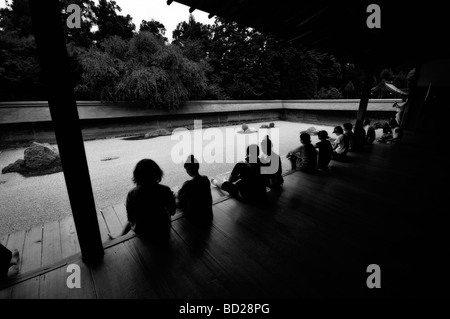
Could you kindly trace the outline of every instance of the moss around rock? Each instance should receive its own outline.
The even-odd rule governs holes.
[[[37,176],[50,174],[62,171],[62,167],[58,150],[54,147],[48,144],[42,144],[33,142],[30,147],[26,148],[24,152],[24,159],[20,159],[2,169],[2,174],[15,172],[19,173],[26,177],[33,176]]]

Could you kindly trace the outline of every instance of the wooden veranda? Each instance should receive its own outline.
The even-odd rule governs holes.
[[[442,277],[438,286],[436,280],[442,272],[429,272],[439,263],[440,255],[434,254],[441,244],[439,230],[445,226],[435,223],[442,210],[434,198],[439,198],[439,180],[433,175],[422,173],[419,168],[426,163],[443,164],[444,158],[434,157],[426,161],[414,155],[420,149],[416,144],[378,144],[367,147],[361,153],[351,153],[348,162],[332,162],[330,171],[311,174],[295,171],[285,175],[285,184],[281,193],[270,193],[269,205],[254,206],[226,197],[215,201],[213,225],[202,229],[179,214],[173,219],[170,243],[165,247],[155,247],[132,234],[111,241],[107,241],[107,231],[115,232],[121,229],[126,217],[123,204],[104,209],[98,217],[106,254],[99,265],[92,266],[82,263],[73,222],[70,218],[22,233],[17,233],[1,239],[8,247],[23,245],[22,274],[0,290],[1,298],[187,298],[305,298],[344,297],[369,298],[387,297],[398,298],[441,295],[439,289],[446,279]],[[366,284],[369,264],[378,264],[382,271],[382,289],[369,289]],[[77,264],[81,267],[82,281],[80,289],[66,287],[68,264]],[[437,218],[432,222],[422,219],[424,208]],[[420,189],[417,184],[429,186]],[[437,231],[431,237],[430,229]]]

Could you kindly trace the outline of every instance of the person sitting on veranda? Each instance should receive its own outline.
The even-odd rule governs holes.
[[[289,152],[286,157],[287,157],[291,164],[291,169],[294,170],[297,168],[305,172],[311,172],[315,170],[317,165],[317,153],[314,147],[311,143],[311,139],[309,133],[300,133],[300,141],[301,145],[297,148]]]
[[[315,148],[319,149],[318,150],[318,169],[325,170],[327,170],[333,154],[333,149],[331,144],[329,140],[328,139],[328,135],[327,131],[323,130],[322,130],[318,132],[318,137],[320,141],[316,143]]]
[[[18,267],[19,257],[19,251],[15,248],[12,252],[4,246],[0,244],[0,282],[18,275],[19,271],[19,265]]]
[[[376,133],[374,128],[371,124],[371,123],[370,119],[365,119],[364,123],[364,127],[366,131],[366,134],[365,143],[369,145],[373,143],[376,137]]]
[[[336,126],[333,131],[333,133],[337,135],[337,137],[334,141],[332,147],[333,145],[333,155],[332,159],[334,160],[341,161],[345,160],[347,155],[349,143],[348,138],[344,133],[342,127],[340,126]]]
[[[354,134],[352,130],[353,129],[353,125],[350,123],[344,123],[343,125],[344,135],[347,136],[348,140],[348,151],[354,151],[355,149],[355,138]]]
[[[210,183],[208,177],[199,174],[199,164],[197,160],[193,155],[189,155],[184,165],[184,167],[188,175],[193,178],[184,183],[176,195],[178,205],[183,212],[185,217],[192,221],[201,223],[205,222],[206,223],[211,221],[213,217],[212,204],[212,199]]]
[[[265,186],[274,189],[279,188],[283,185],[284,181],[282,174],[282,168],[281,159],[279,155],[274,152],[272,148],[273,144],[268,135],[261,142],[261,147],[262,153],[260,158],[262,165],[261,171],[263,178],[265,182]]]
[[[259,147],[253,143],[247,147],[245,160],[236,164],[231,172],[229,180],[225,179],[222,182],[215,179],[211,179],[211,183],[216,186],[227,192],[232,196],[241,200],[254,203],[260,203],[265,201],[267,197],[266,192],[266,188],[261,173],[262,164],[259,158]]]
[[[170,231],[171,216],[175,214],[176,208],[175,198],[173,193],[169,187],[160,184],[161,180],[163,176],[163,172],[158,165],[152,159],[143,159],[137,163],[133,172],[133,182],[137,185],[128,192],[126,200],[126,208],[128,221],[120,235],[121,236],[127,234],[131,229],[140,237],[156,241],[163,241],[167,239]],[[109,234],[110,238],[115,238],[113,234]]]
[[[383,126],[383,134],[377,141],[381,143],[397,143],[401,140],[403,131],[399,126],[397,122],[394,117],[392,117],[389,123],[385,123]]]

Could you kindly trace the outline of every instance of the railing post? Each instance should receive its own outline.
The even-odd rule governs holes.
[[[60,4],[59,0],[29,0],[30,10],[36,44],[38,52],[39,61],[46,86],[49,106],[69,197],[71,207],[84,263],[93,263],[102,259],[103,249],[98,223],[96,210],[81,131],[79,121],[78,112],[69,71],[68,55],[66,47]]]

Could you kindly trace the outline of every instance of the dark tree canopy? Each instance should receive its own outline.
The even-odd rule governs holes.
[[[139,31],[141,32],[144,31],[152,33],[152,34],[158,38],[163,40],[165,43],[168,39],[163,35],[165,35],[166,29],[164,25],[158,21],[157,21],[153,19],[150,21],[142,20]]]
[[[256,30],[222,18],[217,18],[213,25],[206,25],[196,21],[191,14],[188,21],[180,22],[172,33],[173,39],[172,43],[167,42],[165,25],[156,20],[142,20],[137,32],[130,16],[120,15],[121,9],[115,1],[103,0],[60,0],[63,24],[71,12],[66,12],[68,4],[77,4],[82,10],[81,28],[65,28],[72,77],[77,99],[128,100],[146,101],[154,107],[179,108],[186,99],[296,99],[359,98],[363,87],[364,71],[350,61],[343,61],[330,54],[305,47],[299,42],[285,42]],[[22,100],[45,99],[41,82],[27,0],[12,0],[7,2],[7,7],[0,10],[0,100]],[[384,88],[384,82],[394,83],[399,88],[408,90],[414,71],[407,66],[385,68],[376,71],[372,86],[378,88],[372,97],[395,97]]]
[[[133,35],[133,31],[135,30],[135,26],[132,22],[132,19],[130,15],[124,16],[118,14],[117,12],[121,12],[121,8],[117,4],[115,1],[99,0],[98,6],[93,6],[92,9],[95,16],[95,22],[98,27],[98,30],[95,34],[96,39],[99,41],[108,37],[109,36],[118,36],[125,39],[130,39]]]

